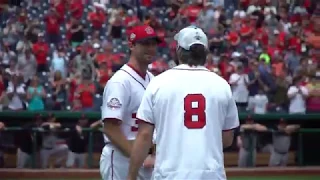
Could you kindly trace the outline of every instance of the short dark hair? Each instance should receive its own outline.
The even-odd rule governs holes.
[[[294,85],[302,80],[302,77],[299,75],[297,75],[297,76],[293,78],[292,83],[292,85]]]
[[[204,46],[200,44],[195,44],[190,47],[190,50],[186,50],[180,47],[179,48],[177,53],[178,57],[178,58],[182,63],[187,64],[191,66],[204,65],[206,62],[208,52]]]

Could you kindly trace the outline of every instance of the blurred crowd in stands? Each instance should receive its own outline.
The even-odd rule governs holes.
[[[320,3],[316,0],[197,0],[182,1],[144,0],[139,1],[135,0],[118,1],[114,0],[95,1],[91,0],[14,0],[10,1],[2,0],[0,8],[1,17],[0,48],[0,110],[27,110],[31,111],[44,110],[100,111],[103,89],[106,83],[113,73],[123,65],[128,60],[129,50],[126,39],[131,27],[140,23],[148,24],[154,28],[163,42],[159,45],[158,54],[149,68],[154,74],[158,74],[174,66],[176,42],[172,38],[175,32],[184,27],[192,24],[203,28],[209,37],[210,45],[210,54],[208,55],[207,68],[221,75],[231,84],[233,93],[240,110],[263,114],[267,112],[278,112],[301,113],[320,111],[319,87],[320,71],[319,65],[320,53]]]

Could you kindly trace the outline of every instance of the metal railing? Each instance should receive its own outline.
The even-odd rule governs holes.
[[[302,128],[297,131],[294,133],[298,135],[297,148],[296,152],[297,158],[297,165],[302,166],[304,166],[305,165],[303,152],[304,154],[304,148],[303,143],[304,141],[303,134],[312,133],[320,133],[320,128]],[[249,155],[248,157],[249,167],[254,167],[254,161],[253,157],[254,153],[256,147],[253,144],[253,138],[251,137],[249,137],[249,145],[250,143],[249,150]],[[259,132],[262,133],[274,133],[278,131],[270,129],[269,130],[264,132]]]
[[[303,150],[304,152],[303,141],[304,141],[302,135],[306,133],[320,133],[320,129],[316,128],[318,129],[301,129],[295,133],[298,133],[298,140],[297,145],[298,143],[297,153],[297,157],[299,167],[304,165]],[[88,168],[91,168],[93,164],[93,146],[94,138],[93,133],[97,132],[101,132],[102,134],[102,129],[83,128],[82,131],[88,133],[88,163]],[[32,141],[32,145],[33,149],[32,154],[32,168],[36,168],[36,154],[37,146],[36,141]],[[34,137],[36,136],[36,133],[48,132],[49,131],[42,128],[33,128],[31,130]],[[20,127],[9,127],[4,130],[4,131],[9,132],[15,132],[23,130],[26,130]],[[253,153],[255,146],[251,145],[250,154],[251,154],[249,163],[250,162],[254,163],[253,162]],[[70,129],[66,128],[64,129],[59,130],[59,132],[70,132]],[[266,132],[269,133],[275,132],[274,130],[270,130]],[[251,144],[253,144],[252,143],[252,139],[250,143]],[[32,138],[35,139],[37,138]]]
[[[88,167],[91,168],[93,163],[93,138],[94,140],[93,133],[96,132],[100,132],[102,133],[101,129],[83,128],[82,127],[82,131],[88,133],[88,157],[87,159]],[[37,142],[34,140],[37,138],[31,138],[33,139],[32,144],[32,151],[31,160],[32,168],[36,168],[36,160]],[[32,136],[35,137],[37,133],[50,132],[50,130],[48,130],[41,128],[34,128],[30,129],[32,132]],[[20,127],[8,127],[3,130],[6,132],[15,132],[25,130],[27,130]],[[72,131],[68,128],[63,128],[65,129],[55,130],[55,132],[70,132]]]

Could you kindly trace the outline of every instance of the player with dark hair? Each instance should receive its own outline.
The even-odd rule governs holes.
[[[154,129],[157,133],[156,145],[157,145],[155,165],[154,168],[153,179],[209,179],[222,180],[226,179],[223,156],[223,148],[231,145],[233,140],[233,129],[239,126],[238,114],[235,102],[232,97],[230,86],[223,78],[204,67],[208,50],[208,40],[206,34],[199,28],[191,26],[181,30],[174,38],[178,42],[177,55],[180,65],[155,77],[148,86],[143,97],[142,101],[137,113],[137,117],[140,121],[138,134],[134,143],[131,155],[128,180],[135,180],[138,172],[144,160],[147,156],[148,150],[151,145]]]
[[[128,173],[129,163],[129,158],[131,154],[132,145],[138,130],[138,122],[136,118],[136,113],[141,102],[141,100],[146,88],[153,77],[151,73],[147,71],[147,67],[152,61],[156,53],[157,43],[160,41],[155,32],[150,26],[140,25],[132,28],[129,34],[130,58],[127,64],[123,65],[113,76],[107,83],[103,95],[103,104],[101,108],[102,114],[102,120],[104,127],[104,133],[105,145],[103,149],[100,161],[100,172],[103,180],[121,180],[125,179]],[[147,180],[151,178],[152,168],[143,167],[139,172],[139,179],[143,180]]]

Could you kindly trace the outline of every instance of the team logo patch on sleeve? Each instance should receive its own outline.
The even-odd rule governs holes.
[[[108,107],[112,109],[118,109],[122,107],[122,105],[119,100],[120,99],[115,98],[111,98],[109,102],[107,104]]]

